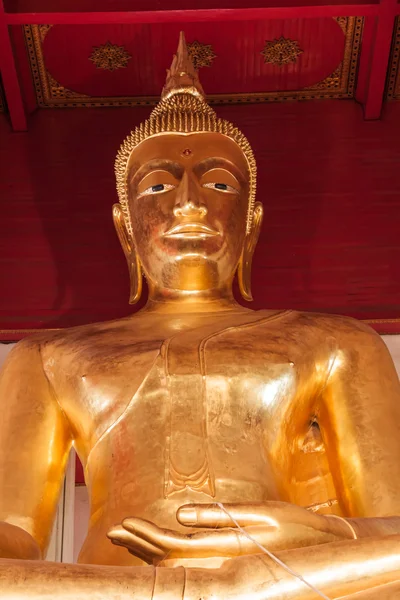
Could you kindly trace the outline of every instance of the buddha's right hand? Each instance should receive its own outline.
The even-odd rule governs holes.
[[[227,513],[217,504],[196,504],[182,506],[177,513],[177,519],[184,526],[202,528],[194,533],[184,534],[178,531],[164,529],[148,521],[135,517],[128,518],[108,532],[108,536],[114,544],[126,547],[129,552],[147,562],[155,564],[166,559],[187,558],[233,557],[260,553],[260,545],[273,551],[305,547],[343,540],[353,536],[347,527],[339,521],[332,521],[321,515],[315,514],[295,505],[283,502],[267,502],[263,504],[226,504]],[[238,531],[236,523],[244,530]]]
[[[41,560],[41,552],[38,545],[31,535],[20,527],[1,521],[0,522],[0,558],[20,559],[29,560]]]

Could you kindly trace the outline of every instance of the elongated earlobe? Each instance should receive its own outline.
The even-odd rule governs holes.
[[[253,299],[251,288],[251,272],[253,255],[257,244],[261,228],[263,216],[263,205],[259,202],[255,203],[250,233],[246,234],[242,254],[239,263],[237,272],[240,292],[243,298],[247,301],[252,301]]]
[[[141,296],[143,283],[141,266],[133,241],[130,237],[127,230],[121,205],[116,203],[113,207],[113,219],[115,228],[121,245],[128,265],[130,281],[130,292],[129,303],[134,304],[138,302]]]
[[[141,266],[140,262],[135,251],[131,255],[131,259],[129,263],[128,262],[130,281],[130,291],[129,304],[136,304],[140,299],[142,292],[143,280]]]

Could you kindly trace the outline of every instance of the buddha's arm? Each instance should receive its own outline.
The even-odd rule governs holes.
[[[0,560],[0,596],[9,600],[19,600],[25,596],[28,588],[30,600],[70,600],[76,598],[95,600],[200,600],[210,600],[217,598],[271,600],[315,600],[317,594],[300,580],[265,555],[228,560],[220,569],[183,568],[124,567],[60,564],[54,563]],[[368,600],[396,597],[399,590],[400,571],[399,536],[391,536],[386,538],[351,541],[280,552],[277,557],[332,600],[348,598],[349,595],[360,592],[360,600],[364,598],[362,593],[369,590]],[[395,584],[393,596],[384,595],[385,585]]]
[[[43,370],[39,345],[32,341],[24,340],[11,351],[0,375],[0,402],[1,408],[0,441],[0,556],[7,557],[33,558],[35,541],[44,555],[50,534],[67,458],[71,444],[71,437],[66,419],[60,408]],[[10,527],[3,523],[15,526],[10,535]],[[33,538],[31,545],[27,533]]]
[[[343,336],[340,350],[334,363],[320,405],[317,409],[319,422],[326,447],[331,470],[341,504],[347,517],[376,517],[396,515],[400,516],[400,384],[390,355],[384,343],[376,333],[360,324],[356,330]]]

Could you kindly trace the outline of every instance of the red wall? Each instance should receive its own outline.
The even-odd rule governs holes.
[[[328,101],[218,107],[219,114],[237,123],[252,143],[259,165],[258,199],[265,204],[264,227],[255,259],[253,279],[254,307],[286,307],[343,313],[362,318],[388,318],[400,316],[400,104],[388,104],[381,122],[364,122],[360,107],[352,101]],[[31,117],[29,133],[11,134],[5,116],[0,121],[0,329],[64,326],[117,317],[129,313],[127,270],[111,222],[111,206],[116,200],[113,171],[114,154],[125,135],[150,112],[147,108],[99,109],[41,110]]]

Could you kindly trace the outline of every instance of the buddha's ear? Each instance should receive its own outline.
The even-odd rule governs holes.
[[[249,302],[253,300],[251,289],[251,275],[252,261],[254,253],[258,240],[260,234],[263,217],[263,207],[260,202],[256,202],[254,208],[250,231],[246,235],[241,256],[238,267],[238,277],[239,287],[242,297]]]
[[[127,229],[121,205],[118,203],[113,205],[113,220],[116,232],[124,253],[126,259],[130,258],[133,244],[133,240],[131,240]]]
[[[128,232],[121,205],[118,203],[113,206],[113,219],[115,228],[121,245],[128,265],[130,280],[130,294],[129,303],[133,304],[137,303],[141,296],[143,283],[142,278],[141,264],[136,251],[133,240]]]

